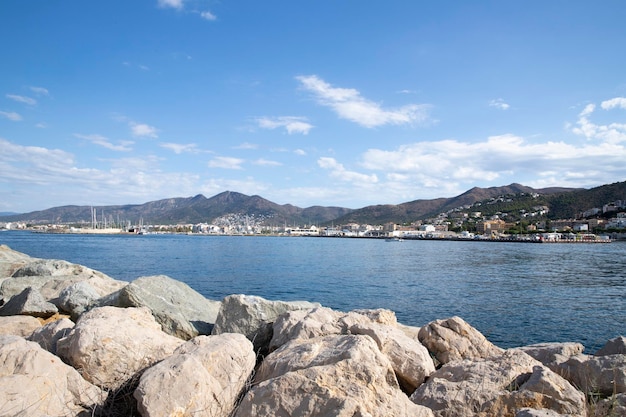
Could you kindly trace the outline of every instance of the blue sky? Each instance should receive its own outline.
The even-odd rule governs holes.
[[[137,204],[170,197],[211,196],[226,190],[261,196],[279,204],[339,206],[357,208],[373,204],[395,204],[414,200],[455,196],[473,187],[501,186],[515,182],[534,187],[590,187],[626,180],[626,2],[620,1],[389,1],[308,1],[162,0],[54,1],[4,0],[0,4],[0,184],[0,211],[25,212],[63,205]]]

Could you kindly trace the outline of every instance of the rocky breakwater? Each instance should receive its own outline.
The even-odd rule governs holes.
[[[397,323],[394,312],[386,310],[335,311],[313,303],[271,301],[249,295],[231,295],[220,301],[208,300],[187,286],[165,276],[141,277],[128,284],[82,266],[56,260],[35,259],[0,245],[0,416],[363,416],[522,416],[626,416],[626,337],[616,337],[594,355],[583,354],[584,347],[577,343],[542,344],[504,350],[494,345],[458,316],[429,323],[419,329]]]

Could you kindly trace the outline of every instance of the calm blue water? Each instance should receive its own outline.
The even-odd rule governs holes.
[[[130,281],[141,276],[163,274],[185,282],[208,298],[219,299],[234,293],[257,295],[270,299],[316,301],[325,306],[344,311],[359,308],[387,308],[395,311],[399,322],[420,327],[431,320],[458,315],[482,332],[493,342],[504,348],[548,341],[579,341],[592,353],[612,337],[626,334],[626,242],[614,242],[610,244],[539,244],[431,241],[386,242],[382,240],[359,239],[165,235],[117,236],[36,234],[27,232],[0,232],[0,243],[35,257],[67,260],[101,271],[114,278]]]

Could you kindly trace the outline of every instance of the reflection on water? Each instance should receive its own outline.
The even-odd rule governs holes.
[[[272,299],[307,299],[341,311],[359,308],[388,308],[396,312],[400,322],[420,326],[432,320],[458,314],[500,346],[509,347],[548,341],[579,341],[591,350],[597,349],[609,338],[626,334],[626,241],[607,244],[540,244],[476,242],[420,241],[388,242],[366,239],[181,236],[163,235],[119,236],[40,235],[21,232],[2,232],[0,242],[35,257],[63,259],[91,267],[118,279],[132,280],[140,276],[164,274],[187,283],[208,298],[219,299],[233,293],[253,294]]]

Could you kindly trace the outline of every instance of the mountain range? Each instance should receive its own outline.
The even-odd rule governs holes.
[[[209,198],[200,194],[193,197],[164,199],[137,205],[92,206],[62,206],[24,214],[1,216],[2,221],[21,221],[31,223],[89,223],[92,218],[92,209],[96,210],[98,218],[105,217],[114,221],[129,221],[136,225],[141,221],[146,224],[169,224],[210,223],[218,218],[231,215],[245,216],[258,223],[270,225],[294,225],[362,223],[381,224],[389,222],[404,223],[436,216],[437,214],[502,196],[511,196],[525,194],[538,194],[541,202],[550,207],[550,218],[570,218],[583,211],[618,200],[626,200],[626,181],[588,189],[560,188],[537,189],[513,183],[507,186],[483,188],[475,187],[455,197],[413,201],[395,205],[374,205],[356,209],[316,206],[301,208],[289,204],[279,205],[256,195],[250,196],[228,190]]]

